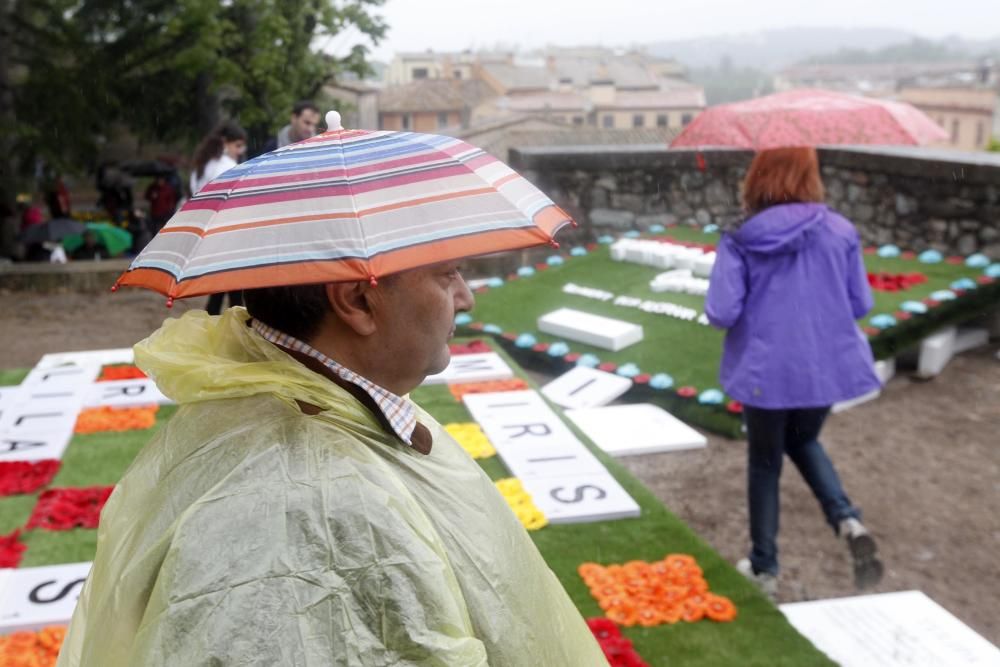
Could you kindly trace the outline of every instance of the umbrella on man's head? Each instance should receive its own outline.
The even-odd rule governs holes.
[[[696,148],[719,147],[758,150],[798,146],[815,147],[825,145],[919,145],[947,139],[947,133],[922,112],[909,104],[821,90],[794,90],[745,101],[715,106],[703,111],[671,143],[671,148]]]
[[[335,111],[327,115],[328,132],[260,156],[222,174],[206,186],[175,215],[135,260],[117,284],[146,287],[176,298],[258,287],[371,279],[434,263],[547,243],[571,219],[546,196],[502,162],[471,145],[451,137],[404,132],[344,130]]]

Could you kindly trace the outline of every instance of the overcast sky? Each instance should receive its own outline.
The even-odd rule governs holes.
[[[796,26],[896,28],[932,38],[955,34],[971,38],[1000,37],[1000,0],[601,0],[389,0],[381,10],[390,27],[387,37],[372,53],[379,59],[387,62],[395,51],[460,50],[467,48],[488,48],[499,44],[529,48],[553,44],[565,45],[600,44],[613,46]],[[336,36],[332,51],[358,36]]]

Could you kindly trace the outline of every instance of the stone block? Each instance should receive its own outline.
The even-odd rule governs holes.
[[[896,213],[901,216],[907,216],[917,211],[918,205],[917,201],[912,197],[899,193],[897,193],[895,197],[895,205]]]
[[[626,210],[635,213],[639,213],[643,212],[646,198],[639,194],[623,193],[611,193],[610,198],[611,205],[610,208],[620,210]]]
[[[589,216],[590,223],[594,226],[601,226],[612,227],[622,229],[630,229],[635,221],[635,214],[630,211],[626,211],[603,208],[594,208],[589,212]]]
[[[646,228],[657,224],[665,226],[676,224],[677,220],[675,216],[668,213],[657,213],[651,214],[638,215],[635,219],[636,225],[642,228]]]
[[[590,202],[592,207],[597,208],[608,208],[609,204],[609,195],[608,190],[602,187],[595,187],[591,189],[590,196],[591,200]]]
[[[978,242],[976,236],[972,234],[964,234],[957,240],[957,249],[959,254],[966,256],[974,253],[978,248]]]
[[[707,210],[703,209],[698,209],[695,214],[695,219],[699,225],[704,226],[710,224],[712,220],[712,216]]]
[[[545,333],[613,351],[618,351],[643,340],[643,328],[639,325],[624,321],[591,314],[568,308],[562,308],[542,315],[537,321],[537,328]]]
[[[848,184],[847,189],[847,200],[852,203],[856,203],[861,201],[867,199],[865,191],[866,189],[853,182]]]

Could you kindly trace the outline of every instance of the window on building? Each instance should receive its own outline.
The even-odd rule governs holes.
[[[584,117],[582,116],[573,116],[572,121],[573,125],[583,125],[584,123]]]
[[[953,118],[951,124],[951,140],[952,144],[958,144],[959,139],[960,124],[958,118]]]
[[[687,126],[693,119],[693,115],[689,113],[686,113],[682,115],[682,124],[683,126]]]
[[[668,122],[668,114],[657,114],[657,127],[663,128],[668,127],[669,123]]]
[[[602,128],[614,128],[614,116],[610,114],[607,114],[602,117]]]
[[[461,79],[462,77],[462,71],[457,69],[453,71],[453,78],[456,79]]]
[[[413,68],[411,73],[412,79],[425,79],[429,77],[429,72],[428,68],[422,67],[418,68]]]
[[[979,148],[985,147],[986,143],[986,132],[985,123],[981,120],[977,122],[976,137],[976,147]]]
[[[409,130],[411,127],[411,114],[402,114],[401,124],[402,130]]]
[[[634,128],[640,128],[644,126],[645,116],[642,114],[633,114],[632,124]]]
[[[437,124],[438,128],[444,128],[448,126],[448,116],[447,112],[439,112],[437,115]]]

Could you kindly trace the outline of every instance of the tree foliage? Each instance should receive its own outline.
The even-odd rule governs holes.
[[[93,166],[103,140],[117,128],[124,128],[141,140],[192,144],[223,115],[233,116],[248,128],[252,136],[265,137],[286,121],[293,100],[313,97],[325,82],[345,71],[367,72],[366,47],[360,42],[379,41],[387,27],[374,12],[385,0],[67,0],[0,0],[0,65],[5,62],[13,108],[5,111],[0,90],[0,121],[11,138],[9,148],[22,174],[30,172],[39,159],[64,170],[80,171]],[[358,45],[340,57],[325,56],[312,48],[318,37],[346,33],[357,36]]]

